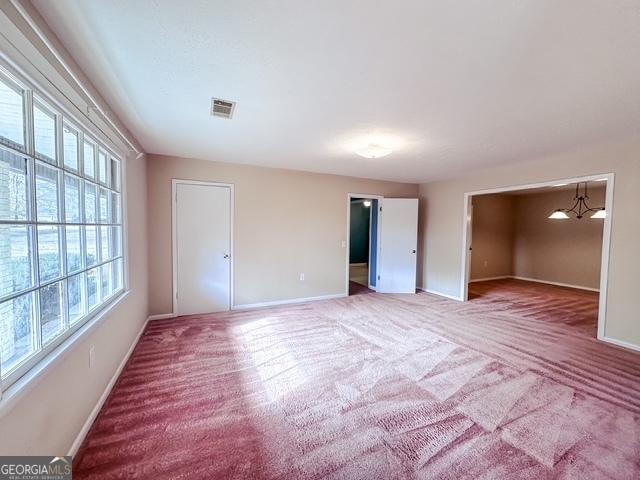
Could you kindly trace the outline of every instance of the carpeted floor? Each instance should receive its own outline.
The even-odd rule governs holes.
[[[351,281],[349,281],[349,295],[358,295],[369,294],[374,293],[374,290],[369,289],[368,287],[358,283]]]
[[[595,341],[597,294],[510,280],[471,285],[472,301],[463,304],[423,293],[415,295],[357,295],[338,300],[151,322],[76,458],[73,478],[290,479],[550,479],[636,479],[640,477],[640,355]]]

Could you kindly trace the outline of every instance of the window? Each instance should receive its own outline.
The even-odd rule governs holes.
[[[122,205],[120,190],[121,180],[121,162],[109,149],[61,112],[50,106],[45,99],[25,86],[0,67],[0,375],[5,385],[12,383],[112,300],[124,288]]]
[[[44,103],[38,100],[34,100],[33,107],[34,139],[36,156],[50,162],[55,163],[57,158],[56,151],[56,115],[51,112],[48,108],[44,106]]]
[[[20,150],[24,150],[25,142],[24,101],[25,98],[24,91],[18,84],[10,80],[8,76],[3,76],[0,71],[0,142]]]
[[[67,124],[65,123],[63,130],[63,156],[65,168],[75,171],[78,171],[79,163],[79,145],[78,132]]]
[[[84,142],[84,160],[83,164],[84,168],[84,174],[87,178],[91,179],[95,179],[96,145],[86,139]]]

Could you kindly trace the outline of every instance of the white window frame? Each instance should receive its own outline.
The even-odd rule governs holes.
[[[26,289],[4,296],[2,302],[35,292],[32,307],[35,351],[23,360],[6,375],[0,370],[0,395],[21,379],[39,374],[60,353],[66,350],[99,321],[129,293],[129,277],[126,200],[126,154],[118,148],[98,129],[92,124],[70,112],[45,91],[14,68],[0,55],[0,80],[23,89],[23,108],[24,150],[0,141],[0,148],[22,158],[26,158],[28,163],[29,218],[25,221],[2,221],[3,224],[29,225],[32,229],[31,237],[33,285]],[[60,226],[60,249],[62,272],[56,279],[39,282],[38,250],[36,228],[47,223],[38,223],[37,215],[35,181],[36,175],[35,168],[37,161],[56,169],[60,178],[58,193],[59,222],[48,224]],[[64,291],[62,306],[64,331],[42,349],[41,343],[39,289],[59,282]],[[43,159],[35,150],[33,112],[34,94],[43,106],[55,115],[55,143],[56,154],[55,165]],[[98,294],[101,287],[101,266],[110,263],[115,264],[119,259],[121,263],[121,289],[111,292],[110,296],[102,300],[91,310],[88,304],[87,274],[90,270],[97,269]],[[96,227],[98,257],[95,264],[88,268],[84,258],[86,251],[84,234],[86,223],[84,216],[84,181],[89,181],[97,186],[96,207]],[[113,214],[109,223],[100,223],[99,212],[99,191],[106,186],[100,182],[97,160],[99,150],[107,153],[108,209],[111,209],[112,191],[119,195],[120,209],[119,223],[113,223]],[[67,279],[82,273],[85,277],[84,308],[85,314],[71,326],[67,305]],[[64,174],[69,174],[80,180],[80,223],[67,223],[64,210],[65,198]],[[67,270],[66,226],[79,226],[82,261],[81,269],[70,274]],[[120,226],[120,256],[101,261],[100,228],[104,227]],[[78,171],[68,168],[64,162],[64,127],[65,123],[78,133]],[[94,146],[94,178],[86,177],[84,171],[84,142],[85,136]],[[114,157],[119,163],[119,185],[110,185],[111,163]]]

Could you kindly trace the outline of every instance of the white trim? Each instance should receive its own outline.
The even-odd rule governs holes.
[[[68,451],[67,456],[74,456],[77,452],[102,408],[110,393],[123,370],[126,364],[138,343],[147,326],[148,320],[146,320],[131,344],[127,352],[114,373],[102,394],[83,425]]]
[[[20,2],[16,0],[10,0],[14,7],[49,51],[84,94],[107,123],[121,138],[127,144],[138,154],[143,153],[136,146],[134,141],[130,140],[129,135],[123,133],[116,123],[111,119],[104,108],[95,99],[93,95],[69,66],[63,57],[45,34]]]
[[[431,294],[443,297],[452,300],[462,302],[460,301],[464,301],[459,297],[452,295],[444,293],[430,289],[422,288],[424,287],[417,287],[417,289],[425,292]]]
[[[611,244],[611,238],[613,211],[614,188],[615,182],[615,175],[612,173],[606,176],[607,180],[605,194],[606,194],[605,203],[605,209],[607,213],[603,227],[603,240],[601,266],[599,311],[598,316],[598,331],[597,335],[598,339],[606,337],[605,332],[607,308],[608,280],[609,261]]]
[[[470,278],[469,283],[473,283],[486,281],[499,280],[503,279],[516,278],[510,275],[504,275],[502,276],[487,277],[483,278],[471,279]]]
[[[621,347],[631,350],[640,352],[640,345],[638,345],[605,336],[601,337],[599,335],[598,340],[615,345]]]
[[[48,353],[38,362],[29,369],[18,379],[2,392],[2,396],[0,402],[0,418],[10,411],[14,405],[34,387],[45,376],[50,372],[52,368],[60,362],[72,351],[80,345],[80,341],[87,336],[109,316],[117,306],[119,306],[127,297],[131,291],[124,291],[102,310],[97,313],[93,318],[83,324],[71,335],[52,351]]]
[[[599,292],[601,290],[594,288],[583,286],[558,282],[544,280],[526,277],[516,276],[511,276],[509,277],[518,280],[552,285],[561,287],[577,289],[595,292]]]
[[[152,321],[165,319],[176,318],[176,315],[173,313],[167,313],[163,314],[158,314],[150,315],[147,319],[147,321]]]
[[[0,36],[0,62],[23,87],[35,93],[46,100],[49,109],[60,111],[65,119],[69,121],[75,129],[83,129],[90,133],[89,137],[93,143],[101,143],[110,153],[119,158],[126,156],[130,151],[127,147],[127,143],[122,140],[117,132],[114,137],[113,132],[108,133],[90,117],[83,106],[79,105],[74,101],[64,96],[49,77],[45,76],[22,51],[14,48],[11,55],[2,49],[4,45]],[[23,62],[13,59],[17,55],[21,56],[31,67],[35,67],[40,75],[35,76],[27,71]],[[34,139],[32,135],[28,135],[25,142],[32,145]],[[77,93],[72,85],[72,91]],[[42,77],[39,81],[36,77]],[[55,86],[52,90],[50,85]],[[30,148],[29,144],[24,147]],[[108,127],[108,124],[101,122]]]
[[[303,303],[334,299],[340,298],[344,298],[348,295],[341,293],[339,294],[335,294],[312,297],[300,298],[272,301],[256,303],[252,304],[234,305],[231,310],[241,310],[259,308],[270,307],[274,306],[283,305]]]
[[[378,199],[378,208],[381,208],[381,200],[385,197],[381,195],[369,194],[347,193],[347,221],[346,225],[345,256],[346,267],[345,290],[344,296],[349,296],[349,288],[350,274],[349,270],[350,250],[350,213],[351,199],[355,198]],[[380,216],[378,216],[377,231],[377,236],[378,240],[377,245],[376,268],[376,274],[379,274],[380,246],[380,228],[381,224],[380,220]],[[369,270],[367,281],[370,289],[377,290],[377,288],[370,285],[370,272]],[[371,237],[369,240],[369,246],[371,243]],[[371,227],[370,229],[370,238],[371,236]],[[378,283],[376,280],[376,287]]]
[[[497,280],[508,279],[514,279],[524,281],[546,284],[562,287],[569,288],[577,289],[595,292],[601,291],[597,288],[588,287],[572,284],[550,281],[528,277],[517,276],[511,275],[506,275],[502,276],[489,277],[474,279],[470,280],[469,283],[473,283]]]
[[[470,272],[470,254],[468,240],[470,239],[472,226],[469,215],[472,196],[552,186],[561,183],[578,183],[606,179],[606,191],[605,208],[607,213],[603,227],[603,241],[601,263],[600,288],[597,339],[605,340],[606,323],[608,274],[610,251],[612,222],[613,214],[614,182],[615,174],[611,173],[601,174],[552,180],[533,184],[517,185],[468,192],[464,192],[463,232],[461,257],[460,298],[464,301],[468,301],[468,288]]]
[[[176,295],[177,289],[177,240],[176,203],[177,187],[179,184],[192,185],[199,185],[230,188],[230,253],[230,282],[229,299],[230,311],[234,308],[235,297],[234,296],[234,264],[235,260],[234,251],[234,196],[234,184],[180,179],[173,178],[172,181],[172,197],[171,199],[172,205],[172,304],[173,315],[177,317],[178,311],[178,304]]]
[[[33,286],[15,295],[37,292],[48,283],[63,281],[77,274],[86,272],[107,263],[122,260],[122,288],[111,294],[109,298],[103,299],[92,309],[88,309],[82,319],[72,326],[65,322],[65,330],[55,341],[44,347],[36,339],[36,348],[32,355],[2,381],[2,388],[7,389],[53,352],[94,316],[129,289],[129,247],[127,176],[127,153],[120,148],[115,148],[114,141],[91,122],[87,123],[70,113],[69,107],[59,101],[59,94],[43,87],[30,76],[25,73],[8,55],[0,51],[0,76],[24,90],[24,104],[25,134],[24,151],[4,144],[0,145],[0,149],[28,159],[29,164],[30,198],[29,202],[33,210],[29,219],[20,223],[34,226],[31,241],[35,242],[37,226],[46,224],[38,221],[36,213],[35,171],[36,165],[42,161],[35,150],[33,128],[33,106],[35,97],[39,107],[48,111],[55,119],[55,139],[56,163],[47,166],[56,171],[61,180],[58,199],[58,208],[61,213],[61,217],[58,222],[49,225],[59,225],[61,251],[66,252],[66,241],[65,226],[74,225],[87,226],[86,222],[70,224],[64,219],[65,198],[64,194],[65,188],[63,177],[68,174],[82,184],[89,182],[96,185],[96,196],[104,189],[108,192],[110,201],[111,192],[120,195],[120,223],[100,223],[96,224],[98,252],[101,252],[100,227],[121,226],[122,253],[120,257],[110,258],[90,267],[85,264],[81,271],[71,273],[66,271],[66,257],[62,254],[63,275],[50,282],[35,282]],[[84,172],[85,159],[83,149],[84,139],[89,139],[96,149],[95,154],[101,151],[107,154],[107,175],[110,175],[112,159],[118,160],[120,167],[120,185],[117,189],[100,181],[96,172],[96,178],[89,178]],[[62,128],[64,124],[69,124],[77,133],[79,167],[77,171],[70,170],[63,160],[63,133]],[[35,332],[39,332],[40,324],[39,311],[35,309]],[[84,255],[85,233],[81,228],[81,236]],[[33,254],[36,267],[37,265],[38,253],[36,248]],[[63,300],[64,309],[68,300],[65,293]]]

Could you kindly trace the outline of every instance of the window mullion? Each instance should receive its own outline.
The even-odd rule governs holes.
[[[25,147],[26,153],[32,156],[35,156],[34,121],[33,120],[33,92],[30,90],[24,90],[24,107],[25,139]]]
[[[78,168],[77,173],[79,177],[84,178],[84,133],[81,127],[79,127],[77,132],[78,138]]]

